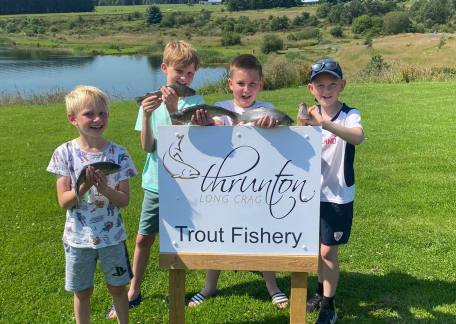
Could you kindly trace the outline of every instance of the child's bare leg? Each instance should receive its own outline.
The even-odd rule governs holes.
[[[321,244],[320,248],[321,268],[321,276],[323,284],[323,291],[325,297],[332,297],[335,295],[339,279],[339,271],[338,250],[338,246],[329,246]]]
[[[140,287],[142,282],[144,278],[145,273],[149,260],[151,248],[153,244],[155,239],[155,235],[147,235],[137,234],[134,255],[132,271],[133,271],[133,276],[128,293],[128,299],[133,300],[137,298],[140,292]]]
[[[265,271],[264,270],[263,275],[269,295],[272,296],[277,293],[281,291],[278,287],[276,277],[276,273],[274,272],[269,271]],[[276,303],[277,307],[282,309],[287,307],[289,302],[285,301],[284,302]]]
[[[205,285],[204,289],[200,292],[205,296],[208,297],[214,295],[216,292],[217,285],[218,281],[221,271],[219,270],[208,270],[206,274]]]
[[[205,287],[201,290],[200,294],[201,294],[205,297],[210,297],[214,295],[215,295],[218,281],[221,271],[219,270],[208,270],[206,274],[205,283]],[[188,304],[189,307],[194,307],[198,306],[201,302],[196,302],[192,300],[190,300]]]
[[[129,310],[127,293],[126,286],[113,286],[108,284],[107,286],[110,293],[112,297],[116,312],[117,319],[119,324],[124,324],[128,323],[128,314]]]
[[[93,291],[93,287],[78,292],[74,292],[74,311],[75,319],[76,323],[81,324],[86,324],[90,323],[90,299]]]

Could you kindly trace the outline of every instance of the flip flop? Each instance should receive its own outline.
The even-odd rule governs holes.
[[[271,296],[272,302],[272,303],[280,309],[283,309],[287,307],[288,305],[289,300],[287,296],[283,292],[279,291]],[[287,306],[283,307],[279,306],[284,303],[287,303]]]
[[[136,307],[140,305],[142,301],[142,297],[140,293],[137,298],[128,302],[129,309]],[[110,309],[108,311],[106,317],[106,319],[112,319],[117,317],[116,311],[114,305],[112,305]]]
[[[207,297],[200,293],[196,293],[193,297],[190,298],[189,303],[189,305],[191,301],[194,304],[188,307],[192,307],[191,308],[200,306],[205,300],[206,298]]]

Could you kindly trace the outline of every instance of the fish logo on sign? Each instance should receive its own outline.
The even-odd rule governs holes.
[[[177,140],[171,143],[167,151],[163,156],[163,165],[165,169],[173,178],[188,179],[193,179],[199,177],[200,173],[196,168],[185,162],[182,156],[183,152],[181,146],[184,135],[176,134]]]

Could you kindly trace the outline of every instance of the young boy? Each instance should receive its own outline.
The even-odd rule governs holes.
[[[179,98],[171,87],[161,87],[162,96],[151,96],[142,101],[134,130],[140,131],[140,138],[143,151],[148,152],[142,176],[142,186],[144,190],[144,196],[133,261],[133,276],[128,293],[129,307],[134,307],[139,305],[141,301],[140,287],[143,280],[149,259],[151,248],[159,229],[158,159],[156,149],[157,134],[159,125],[172,125],[169,113],[188,107],[204,103],[202,97],[198,96]],[[166,77],[167,84],[179,83],[190,86],[200,63],[196,51],[189,43],[182,41],[171,41],[165,46],[161,68]],[[116,317],[115,310],[113,307],[108,314],[109,318]]]
[[[255,108],[259,107],[274,108],[272,103],[256,101],[256,98],[263,86],[263,77],[261,64],[255,56],[247,54],[237,56],[230,65],[228,84],[233,94],[233,99],[231,100],[215,103],[215,105],[241,114]],[[205,286],[201,292],[192,297],[187,305],[190,307],[195,307],[200,305],[207,298],[215,295],[217,284],[221,271],[217,270],[208,270],[206,277]],[[262,272],[266,285],[273,304],[282,309],[288,307],[288,297],[277,287],[275,272]],[[193,123],[204,125],[233,125],[232,120],[227,116],[216,116],[212,120],[208,119],[204,112],[198,111],[192,120]],[[255,123],[255,126],[270,128],[276,126],[276,121],[271,118],[264,116]]]
[[[108,124],[108,98],[100,89],[87,86],[78,86],[65,97],[68,121],[79,131],[79,137],[61,145],[54,151],[47,170],[57,176],[57,194],[59,206],[67,210],[63,238],[66,262],[65,271],[65,289],[74,293],[74,315],[77,323],[90,323],[90,300],[93,290],[93,281],[97,260],[99,260],[109,291],[118,312],[118,323],[128,323],[128,303],[126,287],[131,277],[130,265],[125,243],[126,235],[119,208],[127,206],[129,202],[129,179],[137,173],[128,152],[122,147],[106,140],[103,136]],[[89,164],[104,161],[113,162],[120,165],[119,172],[107,176],[101,171],[90,166],[82,169]],[[86,172],[86,181],[76,190],[77,179],[81,172]]]
[[[308,107],[309,119],[303,119],[298,116],[298,125],[321,125],[323,129],[322,136],[322,171],[320,216],[320,253],[318,275],[318,286],[316,294],[307,302],[307,308],[309,312],[320,309],[317,324],[335,323],[337,319],[334,303],[334,299],[339,279],[338,245],[347,243],[350,235],[353,215],[354,187],[354,165],[355,145],[361,144],[364,139],[364,134],[359,111],[339,101],[339,96],[346,84],[339,64],[331,59],[323,59],[318,61],[311,66],[310,82],[308,88],[318,102],[317,106]]]

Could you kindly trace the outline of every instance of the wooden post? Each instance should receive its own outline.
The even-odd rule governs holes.
[[[308,274],[305,272],[292,272],[291,277],[291,294],[290,317],[290,324],[301,324],[307,322],[306,314],[307,292],[307,278]]]
[[[185,320],[185,269],[170,269],[169,272],[169,324],[184,324]]]

